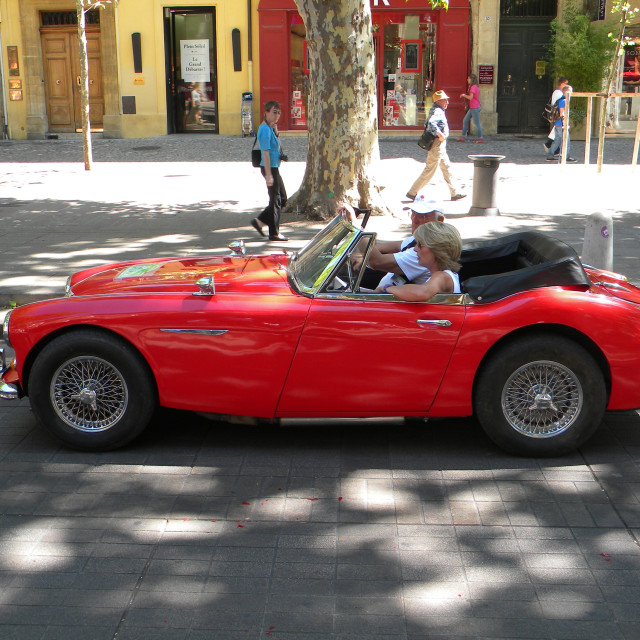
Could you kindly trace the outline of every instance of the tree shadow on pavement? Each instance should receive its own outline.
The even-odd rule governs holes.
[[[549,460],[516,458],[499,451],[472,420],[435,420],[425,424],[342,427],[251,427],[215,422],[181,411],[161,411],[143,436],[123,451],[92,455],[61,449],[37,428],[24,402],[7,418],[5,402],[0,406],[2,424],[11,423],[12,444],[5,439],[2,451],[0,605],[2,637],[41,629],[44,636],[90,632],[96,638],[443,638],[551,638],[632,637],[637,628],[639,554],[632,530],[640,528],[637,488],[640,420],[636,413],[608,414],[594,439],[575,455]]]

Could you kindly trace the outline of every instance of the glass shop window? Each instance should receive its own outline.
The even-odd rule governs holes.
[[[382,111],[382,126],[391,127],[424,126],[425,117],[431,106],[434,80],[436,41],[436,25],[430,21],[430,14],[417,15],[393,14],[383,14],[375,30],[382,31],[383,46]]]
[[[301,17],[296,13],[292,13],[290,19],[290,85],[291,89],[290,102],[290,116],[291,128],[307,128],[307,110],[309,86],[309,76],[307,60],[306,31]]]

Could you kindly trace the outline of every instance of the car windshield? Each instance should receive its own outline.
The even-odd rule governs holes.
[[[295,282],[301,292],[311,294],[317,292],[328,277],[333,271],[346,253],[354,240],[361,232],[341,216],[337,216],[307,244],[304,248],[299,251],[290,263],[290,276]]]

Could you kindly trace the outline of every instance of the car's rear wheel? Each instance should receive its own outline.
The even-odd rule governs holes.
[[[603,375],[593,357],[581,346],[572,340],[560,336],[538,335],[515,341],[496,352],[483,370],[475,391],[474,400],[475,412],[484,430],[494,442],[507,451],[520,455],[545,457],[564,454],[572,451],[586,441],[600,425],[606,407],[607,395]]]
[[[118,337],[98,331],[86,330],[65,334],[55,339],[43,349],[34,362],[29,378],[29,395],[34,412],[46,429],[65,444],[76,449],[96,451],[110,450],[125,445],[139,435],[148,424],[157,403],[155,384],[147,365],[138,352]]]

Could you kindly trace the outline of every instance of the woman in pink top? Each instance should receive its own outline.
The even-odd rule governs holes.
[[[479,88],[477,84],[477,78],[475,74],[470,74],[467,79],[469,87],[467,94],[463,93],[459,96],[469,101],[469,108],[463,120],[463,125],[462,136],[457,140],[464,142],[469,130],[470,121],[473,117],[474,124],[478,131],[478,139],[474,141],[481,144],[483,140],[482,128],[479,115],[481,106],[479,99]]]

